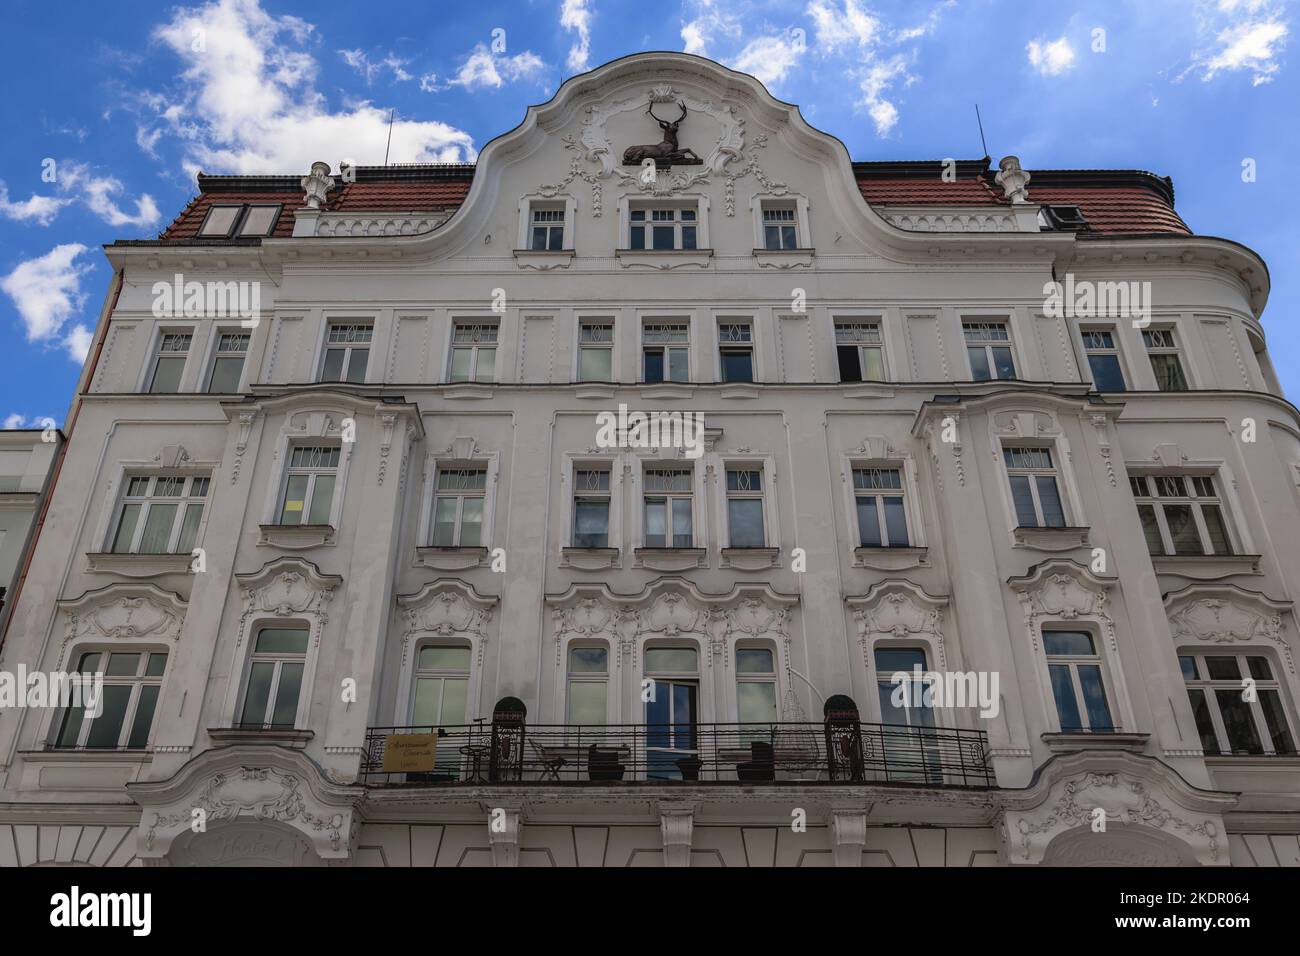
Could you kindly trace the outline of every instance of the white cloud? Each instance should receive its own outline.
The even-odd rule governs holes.
[[[1203,80],[1210,81],[1219,71],[1251,71],[1253,84],[1257,86],[1271,81],[1279,66],[1276,58],[1284,48],[1289,31],[1286,23],[1277,19],[1269,18],[1245,22],[1223,30],[1217,35],[1218,51],[1203,62]]]
[[[1062,37],[1048,42],[1045,38],[1032,39],[1026,46],[1029,63],[1043,76],[1055,76],[1064,73],[1075,65],[1076,54],[1066,38]]]
[[[805,48],[792,34],[760,37],[750,41],[735,59],[729,65],[736,70],[751,74],[766,86],[780,82],[797,63]]]
[[[333,112],[315,85],[318,65],[304,47],[314,28],[297,17],[269,15],[256,0],[213,0],[198,8],[178,10],[154,35],[184,62],[177,96],[159,98],[154,108],[184,144],[184,166],[191,171],[248,174],[305,172],[314,161],[346,154],[358,163],[382,163],[389,134],[389,110],[363,101]],[[398,162],[473,160],[475,153],[470,134],[438,121],[398,120],[392,124],[391,160]],[[202,31],[203,50],[192,49],[195,31]]]
[[[807,15],[812,18],[816,34],[816,42],[828,52],[835,52],[846,45],[869,46],[877,37],[881,28],[881,21],[857,0],[842,0],[840,5],[824,0],[813,0],[806,8]]]
[[[883,95],[897,78],[907,77],[907,66],[904,58],[900,53],[885,61],[878,61],[858,73],[862,97],[856,105],[868,113],[879,136],[887,136],[898,122],[899,112],[895,104]]]
[[[60,244],[43,256],[23,261],[0,281],[0,289],[10,296],[24,322],[28,341],[59,344],[68,350],[70,355],[79,361],[83,360],[90,341],[90,332],[84,325],[75,325],[65,331],[68,322],[85,304],[86,295],[81,289],[81,278],[93,268],[89,263],[78,262],[79,257],[88,251],[86,246],[76,243]]]
[[[394,80],[398,82],[407,81],[415,77],[404,69],[410,59],[400,58],[390,52],[379,60],[371,60],[367,54],[360,49],[337,50],[347,64],[359,73],[369,85],[380,71],[386,68],[392,72]]]
[[[485,87],[500,88],[507,82],[522,80],[539,80],[546,71],[546,64],[534,53],[527,51],[511,56],[492,53],[485,44],[480,43],[473,49],[452,79],[446,85],[458,85],[469,91]],[[434,92],[443,87],[437,86],[436,75],[430,74],[421,78],[421,88],[428,92]]]
[[[71,202],[71,200],[33,194],[25,201],[11,201],[5,184],[0,180],[0,216],[20,222],[33,222],[42,226],[48,226],[57,216],[61,208]]]
[[[563,0],[560,24],[566,30],[577,33],[577,37],[570,48],[567,59],[567,67],[574,72],[581,72],[589,69],[591,11],[588,5],[589,0]]]
[[[680,30],[684,52],[704,56],[708,55],[709,47],[720,34],[732,41],[739,41],[743,32],[741,22],[734,5],[721,9],[716,5],[715,0],[695,0],[693,19],[683,24]]]
[[[132,226],[144,229],[156,225],[162,217],[154,199],[147,193],[134,200],[135,214],[128,213],[119,206],[116,197],[124,191],[124,186],[116,177],[95,174],[87,164],[73,161],[65,161],[57,167],[58,184],[60,191],[74,194],[105,222],[114,226]]]

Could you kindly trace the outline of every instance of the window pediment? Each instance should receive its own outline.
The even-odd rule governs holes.
[[[187,606],[180,596],[151,584],[121,583],[88,592],[76,599],[58,602],[59,609],[66,617],[65,636],[61,648],[58,666],[62,666],[69,646],[74,640],[113,641],[128,639],[176,642],[179,638],[184,622]]]

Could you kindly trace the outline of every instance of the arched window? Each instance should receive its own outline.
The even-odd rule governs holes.
[[[570,646],[569,653],[567,707],[567,720],[570,725],[605,725],[607,718],[609,667],[609,651],[606,645],[579,644]]]
[[[470,671],[471,652],[469,644],[455,642],[451,643],[429,643],[421,646],[417,657],[412,712],[412,725],[423,727],[443,727],[465,725]]]
[[[238,726],[249,729],[291,728],[295,726],[302,687],[308,642],[309,629],[305,624],[259,628],[255,638]]]
[[[87,650],[81,655],[74,678],[84,680],[78,695],[75,690],[65,710],[53,724],[49,746],[59,749],[93,749],[142,750],[148,747],[154,715],[168,656],[165,651],[132,650],[128,651]],[[102,700],[93,700],[94,688],[90,681],[96,674],[102,677]]]

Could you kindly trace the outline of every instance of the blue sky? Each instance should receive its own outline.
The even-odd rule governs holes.
[[[1264,320],[1274,361],[1289,397],[1300,396],[1300,335],[1290,317],[1300,304],[1295,155],[1300,155],[1294,39],[1297,12],[1292,0],[1172,0],[875,2],[871,0],[517,0],[507,3],[226,0],[177,6],[132,2],[104,6],[101,0],[9,0],[0,40],[8,85],[0,109],[0,423],[30,427],[46,415],[62,423],[111,274],[99,245],[117,238],[152,238],[196,192],[193,173],[305,173],[312,160],[382,163],[389,110],[396,110],[391,162],[471,160],[490,138],[517,125],[528,105],[548,99],[564,78],[622,55],[646,49],[688,50],[756,74],[780,98],[799,104],[809,121],[844,140],[855,160],[977,158],[982,152],[972,104],[979,102],[991,156],[1017,153],[1027,168],[1142,168],[1174,178],[1178,211],[1196,232],[1235,239],[1259,251],[1271,268],[1272,292]],[[1243,182],[1244,161],[1253,160],[1254,182]]]

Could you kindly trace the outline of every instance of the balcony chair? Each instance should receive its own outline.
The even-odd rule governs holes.
[[[560,781],[560,770],[569,763],[566,758],[548,754],[544,748],[533,739],[529,737],[528,742],[535,754],[538,762],[542,769],[542,780],[551,780]]]
[[[750,744],[751,758],[749,762],[737,764],[736,771],[739,780],[747,782],[769,782],[775,779],[775,760],[773,744],[755,741]]]
[[[589,778],[593,781],[613,780],[622,781],[625,769],[624,765],[618,762],[618,753],[613,751],[600,751],[596,744],[592,744],[588,751],[587,760]]]

